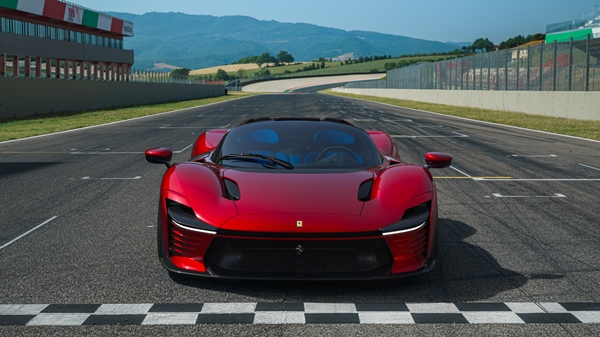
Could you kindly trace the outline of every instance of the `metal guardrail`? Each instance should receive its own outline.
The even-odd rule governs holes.
[[[389,71],[387,75],[386,88],[409,89],[468,90],[509,90],[532,91],[600,91],[600,39],[589,39],[582,41],[572,41],[568,43],[543,44],[485,53],[472,56],[431,63],[425,63]],[[346,88],[364,88],[365,83],[350,83]],[[379,87],[372,83],[370,88]]]

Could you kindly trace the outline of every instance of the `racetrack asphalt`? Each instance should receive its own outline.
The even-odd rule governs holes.
[[[600,143],[484,123],[356,100],[308,92],[263,95],[82,130],[0,144],[0,305],[47,304],[244,303],[484,303],[580,303],[600,303],[600,236],[598,204],[600,197]],[[156,217],[160,179],[166,167],[145,162],[142,151],[154,147],[170,147],[175,151],[174,162],[189,160],[190,146],[201,132],[211,128],[229,128],[246,119],[261,116],[340,117],[362,128],[383,130],[394,137],[404,162],[423,164],[423,155],[429,151],[450,152],[455,158],[452,168],[433,170],[438,190],[440,226],[440,260],[431,274],[407,279],[371,282],[278,282],[232,281],[170,276],[161,266],[156,255]],[[65,327],[0,325],[0,335],[215,335],[432,335],[600,335],[599,324],[549,323],[545,324],[361,324],[251,325],[237,324],[130,326],[113,325]]]

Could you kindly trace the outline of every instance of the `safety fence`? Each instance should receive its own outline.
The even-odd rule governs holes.
[[[479,54],[471,56],[432,63],[425,63],[388,71],[386,81],[376,81],[347,84],[347,88],[384,88],[407,89],[468,90],[492,90],[549,91],[600,91],[600,39],[591,39],[587,40],[548,44],[543,43]]]

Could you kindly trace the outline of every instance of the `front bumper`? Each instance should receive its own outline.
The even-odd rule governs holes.
[[[231,279],[286,280],[370,280],[414,276],[429,272],[435,265],[436,249],[429,249],[431,238],[437,239],[436,229],[428,224],[420,229],[394,235],[384,236],[378,233],[344,233],[305,237],[292,237],[284,233],[240,233],[230,232],[214,234],[187,230],[169,220],[166,236],[159,236],[159,254],[162,265],[170,272],[189,275]]]

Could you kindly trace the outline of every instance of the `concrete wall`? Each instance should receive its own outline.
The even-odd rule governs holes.
[[[224,86],[177,84],[137,83],[127,82],[107,82],[22,78],[0,78],[0,118],[22,117],[55,112],[72,111],[79,111],[156,103],[179,100],[185,100],[221,96],[225,94]]]
[[[0,32],[0,53],[4,53],[10,55],[31,56],[55,59],[61,59],[83,61],[92,61],[112,63],[117,63],[134,64],[134,52],[130,50],[111,48],[79,43],[27,36],[17,34],[5,33]]]
[[[457,106],[480,108],[513,112],[520,112],[532,114],[585,120],[600,120],[600,92],[566,92],[536,91],[477,91],[425,90],[389,89],[350,89],[338,88],[333,91],[348,93],[392,98]]]

